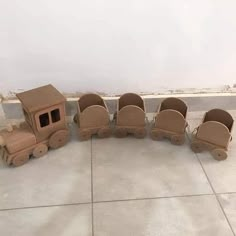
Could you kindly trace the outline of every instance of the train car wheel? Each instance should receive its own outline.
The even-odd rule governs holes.
[[[225,150],[223,149],[213,149],[215,150],[211,150],[213,151],[211,152],[214,158],[214,159],[219,161],[227,159],[227,154]]]
[[[134,136],[137,138],[144,138],[146,136],[147,132],[145,128],[136,128],[134,132]]]
[[[153,129],[153,131],[152,129],[150,135],[153,140],[159,141],[163,140],[164,136],[163,132],[162,132],[158,130]]]
[[[112,132],[110,128],[108,127],[104,128],[99,129],[98,134],[97,132],[98,136],[98,137],[103,138],[107,138],[111,136]]]
[[[183,145],[185,141],[185,136],[183,135],[173,135],[171,138],[171,143],[175,145]]]
[[[88,130],[79,130],[79,134],[78,132],[79,138],[82,142],[83,141],[89,140],[91,137],[91,132]]]
[[[127,130],[125,128],[121,128],[119,127],[115,129],[115,133],[114,133],[117,138],[123,138],[127,136]]]
[[[203,150],[203,146],[201,142],[197,141],[193,141],[191,144],[191,148],[193,152],[197,153],[201,153]]]

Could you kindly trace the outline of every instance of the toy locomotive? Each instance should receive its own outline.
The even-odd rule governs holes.
[[[4,130],[0,131],[0,149],[2,158],[8,165],[19,166],[25,164],[31,156],[38,158],[44,155],[48,152],[48,148],[56,149],[65,145],[69,138],[69,133],[66,122],[65,115],[65,97],[51,85],[48,85],[18,94],[17,97],[21,102],[25,120],[25,122],[21,123],[18,127],[14,126]]]

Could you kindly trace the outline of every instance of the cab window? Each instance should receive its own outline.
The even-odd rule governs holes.
[[[49,114],[47,113],[43,113],[45,114],[41,114],[39,117],[40,125],[41,129],[43,127],[45,127],[49,125]]]
[[[51,111],[51,116],[53,124],[54,123],[60,121],[60,113],[59,109],[55,109]]]

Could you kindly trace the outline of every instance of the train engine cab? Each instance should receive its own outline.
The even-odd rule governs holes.
[[[55,149],[64,146],[67,142],[69,138],[69,133],[66,121],[65,108],[65,97],[51,85],[48,85],[41,87],[17,94],[16,96],[21,102],[24,115],[25,121],[19,124],[19,126],[10,126],[6,129],[0,131],[0,154],[5,162],[9,165],[18,166],[25,164],[31,156],[38,158],[46,154],[49,148]]]

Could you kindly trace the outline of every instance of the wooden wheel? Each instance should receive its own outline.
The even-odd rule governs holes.
[[[164,136],[163,132],[162,132],[158,130],[152,129],[150,134],[152,139],[155,140],[159,141],[163,140]]]
[[[219,161],[224,160],[227,158],[227,154],[225,150],[223,149],[215,149],[211,151],[212,155],[213,155],[214,159]]]
[[[202,152],[203,150],[203,146],[201,142],[197,141],[193,141],[191,144],[191,148],[193,152],[198,153]]]
[[[43,144],[40,144],[36,146],[33,151],[33,156],[37,158],[39,158],[43,156],[48,152],[48,149],[47,145]]]
[[[123,138],[127,136],[127,130],[124,128],[117,127],[115,130],[115,136],[118,138]]]
[[[82,141],[85,141],[90,139],[91,137],[91,132],[88,130],[79,130],[78,135],[79,135],[79,139]]]
[[[134,136],[137,138],[144,138],[146,136],[147,132],[145,128],[136,128],[134,132]]]
[[[98,134],[97,132],[98,136],[98,137],[103,138],[107,138],[111,136],[111,132],[112,133],[110,128],[108,127],[103,128],[99,129]]]
[[[15,167],[23,165],[27,162],[28,162],[29,158],[29,154],[27,153],[22,153],[24,154],[20,154],[13,158],[12,163],[14,167],[15,165]]]
[[[59,148],[63,146],[68,142],[69,136],[69,132],[66,130],[61,130],[56,132],[50,137],[49,142],[49,147],[55,149]]]
[[[183,135],[175,135],[171,136],[171,143],[177,145],[183,145],[185,141],[185,136]]]

